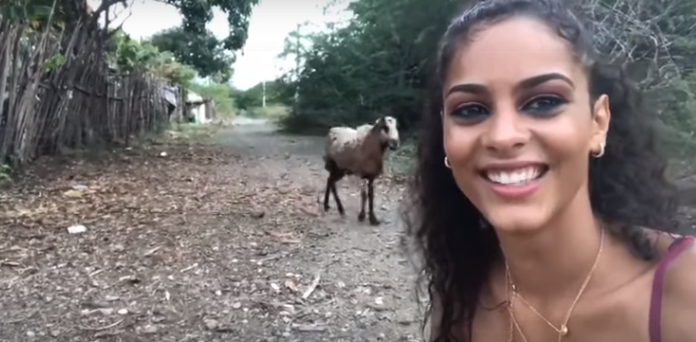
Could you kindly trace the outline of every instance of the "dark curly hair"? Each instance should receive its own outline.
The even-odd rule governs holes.
[[[431,301],[427,313],[432,314],[433,304],[440,308],[441,317],[439,322],[431,322],[439,327],[431,338],[435,342],[456,341],[452,328],[463,327],[467,334],[466,342],[471,340],[471,326],[482,289],[494,264],[502,259],[498,238],[477,209],[459,189],[451,172],[443,163],[444,155],[441,109],[443,109],[443,85],[456,50],[462,47],[480,30],[511,17],[522,16],[534,18],[546,24],[564,39],[587,73],[590,84],[590,96],[593,102],[602,94],[609,95],[611,118],[604,157],[591,159],[589,169],[589,191],[593,213],[606,224],[606,229],[614,236],[624,241],[637,258],[650,259],[655,257],[656,250],[641,227],[649,227],[668,232],[675,231],[674,219],[677,207],[674,187],[667,182],[664,174],[667,162],[657,151],[653,118],[641,104],[639,93],[618,68],[601,64],[594,54],[590,37],[581,23],[560,1],[546,0],[488,0],[474,5],[465,11],[450,24],[440,45],[436,71],[430,88],[428,105],[425,111],[418,149],[416,174],[409,188],[411,201],[405,215],[408,236],[422,258],[421,281],[427,284],[427,291]]]

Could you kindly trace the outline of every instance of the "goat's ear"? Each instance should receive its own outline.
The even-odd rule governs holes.
[[[380,126],[382,126],[386,124],[385,121],[384,117],[381,117],[375,121],[375,125]]]

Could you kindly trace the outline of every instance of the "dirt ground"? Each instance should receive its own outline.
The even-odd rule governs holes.
[[[39,161],[20,182],[0,191],[0,309],[0,341],[257,341],[416,341],[420,339],[420,316],[414,290],[414,272],[398,246],[401,233],[396,209],[404,186],[387,176],[377,184],[378,217],[385,222],[377,228],[357,222],[359,199],[357,182],[343,181],[339,190],[349,215],[341,219],[335,210],[324,213],[319,204],[325,181],[320,155],[322,147],[320,138],[292,137],[273,133],[273,126],[252,121],[219,131],[207,146],[157,145],[118,152],[94,162],[71,159]]]

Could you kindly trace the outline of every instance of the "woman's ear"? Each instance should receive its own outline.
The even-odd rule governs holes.
[[[591,152],[598,153],[603,152],[602,149],[607,140],[607,135],[609,128],[611,116],[609,98],[605,93],[597,98],[593,106],[593,112],[592,137],[589,148]]]

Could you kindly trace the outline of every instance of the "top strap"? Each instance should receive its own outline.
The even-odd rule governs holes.
[[[649,312],[649,332],[650,342],[661,342],[661,319],[663,296],[665,276],[666,271],[671,263],[684,251],[693,244],[694,240],[693,236],[685,236],[677,239],[671,244],[667,252],[659,263],[656,270],[653,282]]]

